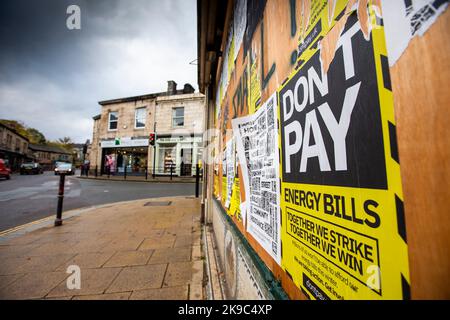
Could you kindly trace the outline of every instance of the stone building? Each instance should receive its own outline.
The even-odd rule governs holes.
[[[8,167],[10,167],[13,171],[17,171],[22,163],[30,159],[28,147],[29,143],[29,139],[22,135],[12,128],[0,123],[0,157],[6,161]]]
[[[89,138],[85,143],[77,143],[72,145],[72,147],[73,163],[78,167],[87,159],[89,159],[88,153],[90,142]]]
[[[101,113],[93,117],[93,135],[89,153],[91,169],[97,168],[99,173],[104,175],[108,170],[112,174],[123,174],[142,175],[146,173],[161,175],[170,174],[171,169],[175,175],[191,175],[195,173],[195,166],[200,159],[202,147],[202,137],[204,125],[204,95],[194,92],[194,88],[189,84],[185,84],[183,89],[177,89],[177,84],[173,81],[168,81],[167,91],[157,93],[100,101]],[[149,145],[149,135],[156,132],[154,146]]]
[[[29,149],[32,156],[34,160],[43,166],[44,170],[53,170],[57,162],[65,162],[72,163],[73,159],[73,155],[69,152],[61,148],[54,146],[43,145],[33,144],[29,144]]]

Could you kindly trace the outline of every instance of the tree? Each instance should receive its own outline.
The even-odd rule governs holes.
[[[28,128],[27,131],[27,136],[32,144],[46,144],[47,141],[44,135],[38,130],[34,128]]]
[[[67,145],[72,145],[73,143],[72,139],[69,137],[62,137],[64,138],[59,138],[58,141],[59,142],[62,144]]]
[[[0,122],[24,136],[27,137],[32,144],[46,144],[46,139],[43,133],[42,133],[38,130],[34,128],[28,127],[22,122],[20,121],[1,119]]]
[[[70,137],[62,137],[64,138],[60,138],[56,141],[54,143],[58,146],[66,150],[66,151],[73,152],[74,143]]]

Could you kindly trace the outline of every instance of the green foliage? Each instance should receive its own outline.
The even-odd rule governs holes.
[[[22,135],[28,138],[31,144],[38,144],[52,146],[61,148],[67,151],[72,152],[73,148],[73,142],[70,137],[66,137],[60,138],[56,141],[51,141],[47,140],[44,134],[37,129],[31,127],[27,127],[23,122],[14,120],[0,119],[0,123],[2,123]]]
[[[27,131],[28,137],[31,143],[36,144],[46,144],[47,141],[45,137],[41,132],[34,128],[27,128]]]
[[[34,128],[28,127],[22,122],[20,121],[12,120],[0,119],[0,122],[12,129],[14,130],[23,136],[27,137],[32,144],[46,144],[46,139],[43,133],[42,133],[38,130]]]

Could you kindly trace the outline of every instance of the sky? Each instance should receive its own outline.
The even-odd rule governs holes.
[[[101,112],[97,101],[165,91],[169,80],[174,80],[181,89],[186,82],[197,88],[197,66],[189,63],[197,58],[196,0],[8,0],[1,0],[0,5],[0,119],[18,120],[41,131],[51,141],[68,135],[74,142],[83,143],[92,137],[93,116]],[[78,5],[81,12],[81,30],[69,30],[65,24],[70,15],[66,13],[68,6],[73,4]]]

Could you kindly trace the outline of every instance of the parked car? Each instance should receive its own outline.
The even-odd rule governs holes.
[[[58,162],[54,171],[55,173],[55,175],[59,175],[60,173],[64,173],[70,175],[74,175],[76,169],[74,165],[70,163],[66,163]]]
[[[2,159],[0,159],[0,177],[2,178],[6,178],[8,181],[10,178],[11,170],[7,167],[4,160]]]
[[[20,173],[21,175],[28,174],[41,174],[43,173],[43,169],[41,165],[39,163],[33,162],[29,162],[31,163],[23,163],[20,167]]]

